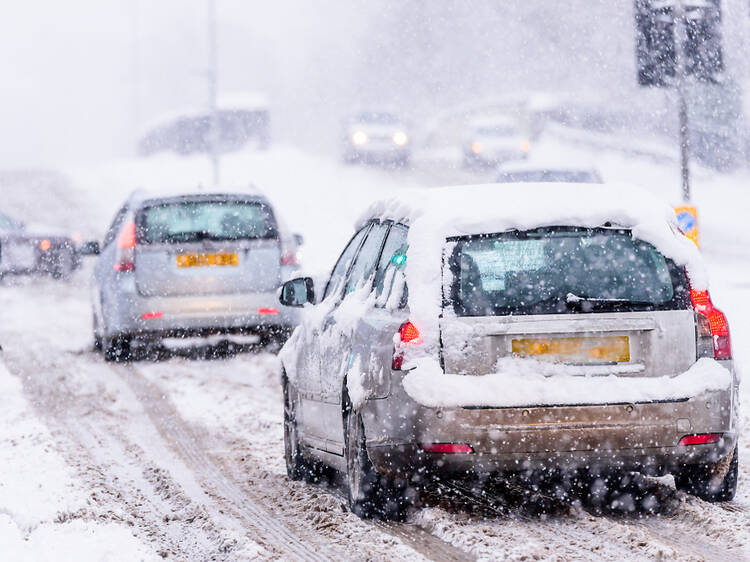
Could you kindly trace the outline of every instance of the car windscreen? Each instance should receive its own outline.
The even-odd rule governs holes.
[[[450,270],[451,277],[449,294],[445,295],[445,304],[452,307],[458,316],[483,316],[521,314],[549,314],[683,309],[689,308],[689,290],[684,270],[662,255],[654,246],[634,238],[628,230],[554,227],[548,228],[450,239],[446,263]]]
[[[181,201],[155,204],[143,208],[138,214],[136,220],[139,244],[192,242],[206,240],[230,240],[278,238],[277,224],[269,207],[261,202],[240,200],[209,200],[207,201]]]
[[[476,128],[476,135],[484,137],[502,137],[515,136],[520,134],[520,131],[515,127],[511,125],[497,125],[493,126],[487,126]]]
[[[552,182],[575,183],[600,183],[599,179],[588,171],[568,170],[529,170],[525,171],[503,172],[497,180],[502,183],[531,182]]]

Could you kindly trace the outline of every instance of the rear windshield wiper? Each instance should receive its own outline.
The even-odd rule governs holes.
[[[566,295],[565,300],[568,306],[571,307],[585,303],[589,303],[595,305],[605,305],[609,304],[614,305],[618,305],[625,304],[639,306],[653,306],[655,302],[639,301],[635,301],[630,299],[618,298],[606,298],[594,297],[583,295],[577,295],[570,292]]]
[[[165,236],[160,240],[163,242],[178,242],[191,241],[214,240],[221,240],[223,237],[215,235],[207,231],[203,230],[204,231],[193,231],[170,233]]]

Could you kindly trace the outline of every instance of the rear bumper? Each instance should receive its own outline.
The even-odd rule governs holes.
[[[508,408],[428,408],[413,402],[402,390],[382,400],[371,400],[366,403],[364,414],[368,451],[375,467],[383,473],[406,475],[425,470],[442,474],[473,472],[505,472],[554,469],[629,470],[658,474],[665,473],[679,465],[722,459],[732,451],[737,441],[736,414],[736,387],[720,391],[708,392],[683,401],[598,405]],[[474,453],[424,453],[419,444],[458,443],[471,445]],[[677,444],[683,436],[697,433],[723,433],[723,438],[715,444],[685,446]]]
[[[157,339],[163,337],[201,336],[224,333],[251,334],[288,334],[298,322],[299,310],[279,305],[276,291],[206,296],[145,297],[133,292],[119,292],[114,298],[105,299],[108,303],[103,310],[108,336],[119,335],[135,336],[141,339]]]

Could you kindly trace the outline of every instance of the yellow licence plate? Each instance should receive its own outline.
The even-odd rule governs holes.
[[[188,254],[177,254],[177,268],[211,266],[238,266],[238,253],[190,253]]]
[[[607,336],[605,337],[536,338],[514,339],[511,345],[513,354],[522,357],[531,357],[548,360],[556,360],[571,363],[602,363],[625,362],[630,361],[629,336]]]

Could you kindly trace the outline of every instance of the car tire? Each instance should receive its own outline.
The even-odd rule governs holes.
[[[353,409],[347,398],[344,415],[346,471],[349,507],[354,514],[362,518],[377,518],[387,520],[404,520],[409,504],[407,499],[405,485],[400,485],[384,475],[379,474],[372,464],[367,453],[365,433],[361,415]]]
[[[706,501],[714,503],[731,501],[735,497],[738,477],[738,447],[736,445],[734,451],[721,461],[682,466],[675,476],[675,482],[677,489],[696,496]]]
[[[287,474],[290,479],[295,481],[304,480],[310,481],[314,480],[317,473],[314,466],[309,462],[305,458],[300,447],[296,421],[296,403],[292,396],[292,390],[285,374],[283,380],[284,422],[284,449]]]
[[[103,350],[105,360],[109,362],[125,362],[132,359],[131,342],[130,337],[121,335],[110,338],[105,338],[103,341]]]

